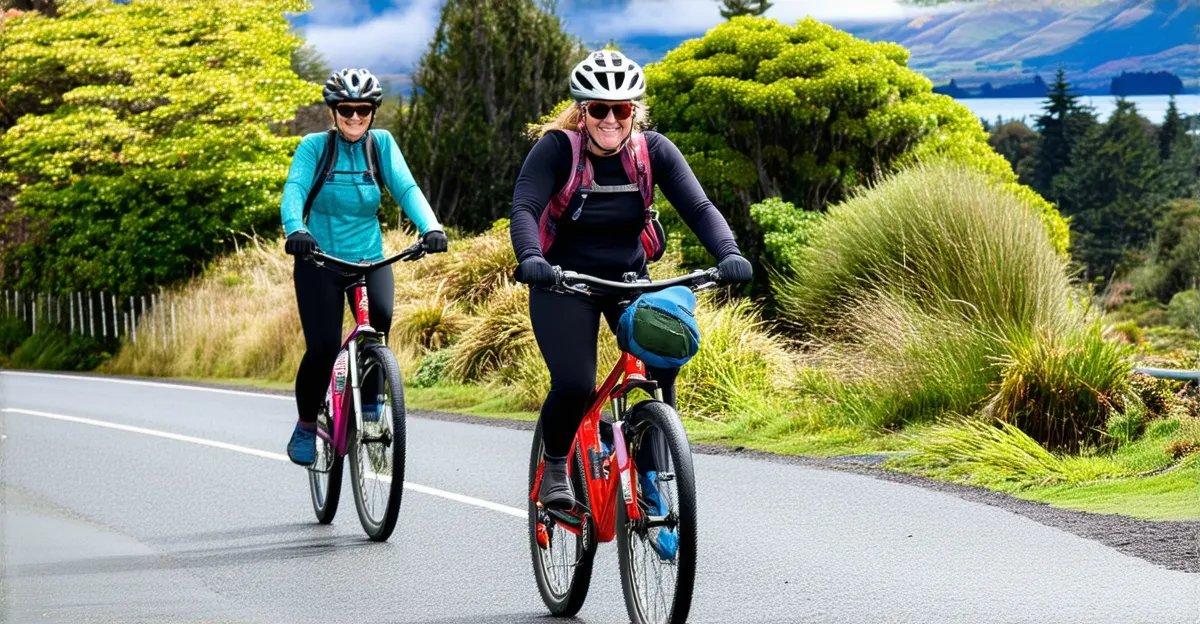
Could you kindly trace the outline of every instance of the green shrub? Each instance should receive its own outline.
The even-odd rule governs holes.
[[[419,388],[428,388],[436,385],[445,379],[452,352],[447,349],[426,352],[419,360],[415,374],[409,380],[409,385]]]
[[[1167,318],[1172,326],[1182,329],[1189,329],[1200,325],[1200,294],[1195,290],[1177,292],[1170,300],[1167,310]]]
[[[999,419],[1017,426],[1039,442],[1049,448],[1077,451],[1085,444],[1097,442],[1110,415],[1123,411],[1129,393],[1130,351],[1127,346],[1104,341],[1099,325],[1091,325],[1081,333],[1029,335],[1014,339],[1010,352],[999,360],[1004,373],[999,389],[989,405],[990,412]]]
[[[41,331],[31,336],[12,352],[9,362],[10,367],[46,370],[85,371],[94,369],[111,356],[111,349],[104,341],[86,336],[58,331]]]
[[[4,316],[0,318],[0,355],[6,355],[10,354],[22,344],[29,336],[29,326],[26,322],[15,316]]]
[[[1123,446],[1133,443],[1141,434],[1145,425],[1147,410],[1136,401],[1130,401],[1126,408],[1123,412],[1113,413],[1109,418],[1106,424],[1106,432],[1118,445]]]
[[[419,346],[425,349],[438,350],[450,344],[451,340],[461,332],[466,323],[466,317],[457,310],[453,302],[446,299],[440,289],[425,299],[407,302],[397,310],[391,333],[393,340],[401,344]]]
[[[291,157],[299,140],[279,127],[293,120],[299,107],[319,101],[321,87],[302,80],[290,69],[291,53],[304,42],[292,34],[284,12],[307,10],[307,3],[295,0],[199,1],[141,0],[132,3],[62,2],[57,18],[29,16],[8,21],[0,34],[0,101],[4,101],[0,135],[0,186],[20,178],[17,206],[30,234],[8,260],[20,265],[18,283],[30,289],[99,288],[122,295],[192,276],[217,254],[233,248],[239,236],[278,227],[280,197]]]
[[[1032,211],[1044,219],[1057,249],[1066,249],[1067,225],[1050,204],[1027,188],[1019,186],[1009,163],[992,149],[977,117],[950,97],[933,94],[930,81],[907,67],[909,52],[895,43],[871,43],[810,18],[788,25],[772,19],[741,17],[713,27],[703,38],[689,40],[647,68],[648,98],[656,126],[677,144],[708,193],[726,213],[743,246],[754,257],[758,240],[749,206],[770,197],[779,197],[807,210],[819,211],[846,198],[853,189],[870,185],[897,168],[913,162],[950,160],[982,172],[1020,195],[1014,203],[1024,214]]]
[[[790,273],[798,262],[802,251],[806,246],[815,225],[821,217],[821,213],[799,209],[791,203],[777,198],[769,198],[750,207],[751,216],[762,232],[764,241],[765,259],[777,270]]]
[[[1111,326],[1108,331],[1109,334],[1124,342],[1137,345],[1143,341],[1143,337],[1141,329],[1135,321],[1125,321]]]
[[[1175,398],[1168,381],[1141,374],[1132,374],[1129,383],[1131,391],[1145,408],[1146,416],[1151,419],[1167,415],[1170,411]]]

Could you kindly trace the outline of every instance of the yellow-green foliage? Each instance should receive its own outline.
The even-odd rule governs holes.
[[[748,205],[776,196],[805,210],[820,210],[847,197],[851,190],[880,180],[883,175],[916,161],[948,159],[986,173],[1019,197],[1017,205],[1040,215],[1056,249],[1066,252],[1067,225],[1051,206],[1029,189],[1019,186],[1008,162],[991,149],[979,120],[964,106],[933,92],[930,81],[906,67],[908,52],[898,44],[869,42],[809,18],[790,25],[766,18],[738,17],[714,27],[702,38],[688,41],[647,67],[648,98],[656,127],[677,144],[716,203],[727,208],[734,230],[750,234]]]
[[[16,183],[18,207],[33,236],[16,251],[22,286],[60,290],[91,287],[124,294],[143,292],[146,284],[166,284],[194,273],[219,252],[231,249],[237,236],[278,225],[279,197],[297,139],[277,129],[294,118],[298,107],[319,101],[320,87],[300,79],[291,69],[290,56],[302,41],[292,33],[284,12],[305,11],[310,5],[297,0],[196,1],[142,0],[122,5],[103,0],[61,0],[56,19],[33,13],[6,20],[0,31],[0,110],[4,110],[0,138],[0,185]]]

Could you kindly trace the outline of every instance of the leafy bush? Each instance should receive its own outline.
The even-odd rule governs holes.
[[[871,43],[809,18],[788,26],[772,19],[740,17],[712,28],[703,38],[687,41],[647,68],[648,96],[656,126],[678,145],[712,199],[724,209],[747,252],[757,256],[757,234],[750,211],[751,204],[773,196],[817,212],[846,198],[853,189],[872,184],[899,166],[916,161],[948,159],[987,173],[1019,194],[1018,209],[1041,215],[1057,249],[1066,249],[1067,227],[1051,206],[1028,188],[1018,186],[1010,164],[987,144],[987,136],[974,113],[946,96],[932,94],[932,83],[907,67],[908,51],[895,43]]]
[[[1125,346],[1104,341],[1098,325],[1093,325],[1080,334],[1027,336],[1014,340],[1011,351],[1000,359],[1004,379],[989,406],[990,412],[1000,419],[1015,425],[1047,447],[1075,451],[1085,444],[1097,441],[1110,415],[1123,411],[1129,391],[1130,364],[1127,358],[1129,351]]]
[[[193,275],[218,253],[233,247],[236,236],[277,226],[280,196],[290,159],[299,139],[278,129],[294,118],[298,108],[319,100],[320,87],[300,79],[290,68],[291,53],[303,42],[292,34],[284,13],[307,10],[308,4],[295,0],[201,1],[143,0],[134,3],[62,2],[56,19],[31,14],[6,21],[0,32],[0,100],[4,102],[0,138],[0,187],[12,184],[20,190],[17,205],[30,237],[5,261],[21,266],[16,275],[21,288],[102,289],[122,296]]]
[[[445,379],[447,367],[450,361],[451,351],[447,349],[426,352],[419,360],[415,374],[410,377],[409,385],[420,388],[428,388],[436,385]]]
[[[1200,294],[1195,290],[1188,290],[1176,293],[1169,302],[1167,310],[1167,317],[1171,325],[1177,328],[1184,329],[1193,328],[1200,324]]]
[[[798,263],[802,250],[807,244],[812,231],[821,214],[796,208],[792,203],[776,198],[769,198],[750,207],[751,216],[763,233],[765,259],[778,271],[791,272],[794,265]]]
[[[29,336],[29,327],[27,323],[19,318],[14,316],[2,316],[0,319],[0,355],[6,355],[11,353],[21,345]]]
[[[1174,401],[1174,397],[1168,381],[1141,374],[1133,374],[1130,378],[1129,383],[1131,391],[1145,408],[1146,416],[1151,419],[1167,415],[1171,408]]]

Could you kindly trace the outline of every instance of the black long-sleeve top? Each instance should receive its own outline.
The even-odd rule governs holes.
[[[615,280],[628,271],[643,272],[646,258],[639,239],[645,223],[645,208],[641,193],[589,194],[578,221],[570,218],[582,200],[578,193],[558,221],[555,240],[546,256],[547,261],[564,269]],[[518,261],[541,253],[539,238],[539,220],[551,198],[560,191],[569,176],[572,159],[570,139],[561,131],[550,131],[536,144],[524,163],[514,189],[510,231]],[[708,251],[718,258],[739,251],[727,222],[707,197],[678,148],[662,134],[645,132],[653,180]],[[588,152],[597,185],[624,185],[637,181],[628,179],[619,156],[601,157]]]

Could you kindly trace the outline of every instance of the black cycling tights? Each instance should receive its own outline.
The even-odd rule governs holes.
[[[604,315],[611,329],[615,328],[621,310],[616,299],[562,294],[533,287],[530,294],[530,314],[535,337],[551,375],[551,390],[541,409],[540,418],[546,455],[560,457],[568,454],[574,437],[588,407],[587,403],[595,388],[597,367],[597,343],[600,315]],[[679,369],[658,369],[647,367],[647,372],[662,388],[665,401],[675,407],[674,383]]]
[[[344,300],[353,309],[352,293],[344,289],[354,281],[297,257],[294,269],[294,280],[297,302],[306,344],[306,351],[301,362],[295,381],[295,394],[300,421],[315,422],[329,384],[334,362],[341,347]],[[392,320],[394,299],[394,276],[390,265],[369,273],[366,278],[368,295],[370,324],[378,331],[389,332]],[[369,388],[364,388],[364,396],[370,395]],[[363,380],[364,384],[372,380]]]

